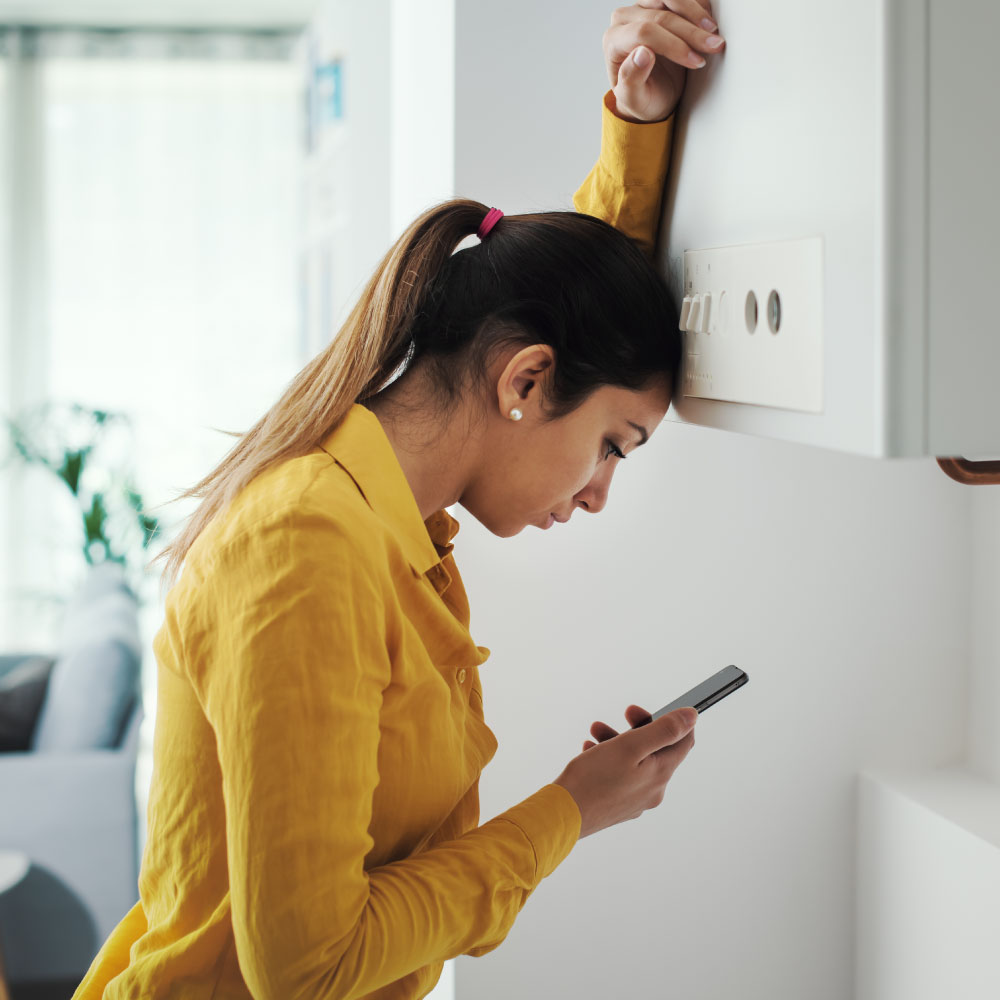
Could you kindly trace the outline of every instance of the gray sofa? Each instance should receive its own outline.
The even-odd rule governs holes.
[[[9,983],[78,982],[112,929],[138,899],[137,811],[134,784],[141,721],[141,644],[136,600],[116,563],[94,566],[65,611],[61,640],[54,650],[44,653],[52,662],[40,709],[26,750],[0,753],[0,848],[21,850],[31,858],[31,868],[22,883],[0,897],[0,933]],[[39,653],[0,655],[0,682],[28,659],[39,660]]]

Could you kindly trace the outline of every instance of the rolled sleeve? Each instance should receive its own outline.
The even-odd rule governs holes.
[[[635,240],[649,257],[654,254],[660,220],[663,191],[670,160],[674,115],[661,122],[631,123],[616,116],[614,94],[610,89],[603,98],[601,151],[598,161],[574,195],[573,201],[576,211],[603,219]]]
[[[535,877],[537,882],[551,874],[568,855],[579,838],[582,818],[578,806],[569,791],[562,786],[553,783],[545,786],[532,796],[497,817],[514,824],[521,830],[534,850],[536,865]]]

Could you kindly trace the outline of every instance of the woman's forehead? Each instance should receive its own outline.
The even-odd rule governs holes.
[[[656,424],[670,406],[670,385],[663,379],[641,390],[633,390],[618,386],[601,386],[590,398],[597,408],[613,415],[619,415],[624,419],[642,424],[651,421]]]

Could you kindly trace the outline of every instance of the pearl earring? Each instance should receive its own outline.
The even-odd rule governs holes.
[[[509,414],[510,419],[515,421],[519,421],[523,415],[521,410],[517,408],[512,408]]]

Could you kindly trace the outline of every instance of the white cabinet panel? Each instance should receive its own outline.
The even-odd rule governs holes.
[[[1000,28],[1000,8],[981,0],[957,11],[942,0],[849,0],[836,6],[777,1],[728,5],[718,12],[727,50],[690,78],[678,115],[670,183],[665,198],[661,264],[679,302],[684,298],[684,253],[705,248],[822,238],[822,410],[814,413],[685,395],[677,400],[672,417],[712,426],[875,456],[970,455],[1000,454],[1000,394],[993,388],[1000,361],[996,316],[987,292],[995,280],[1000,204],[993,191],[1000,150],[994,95],[1000,90],[1000,66],[989,49]],[[731,366],[747,346],[736,342]],[[784,378],[781,367],[774,370],[775,387]]]

